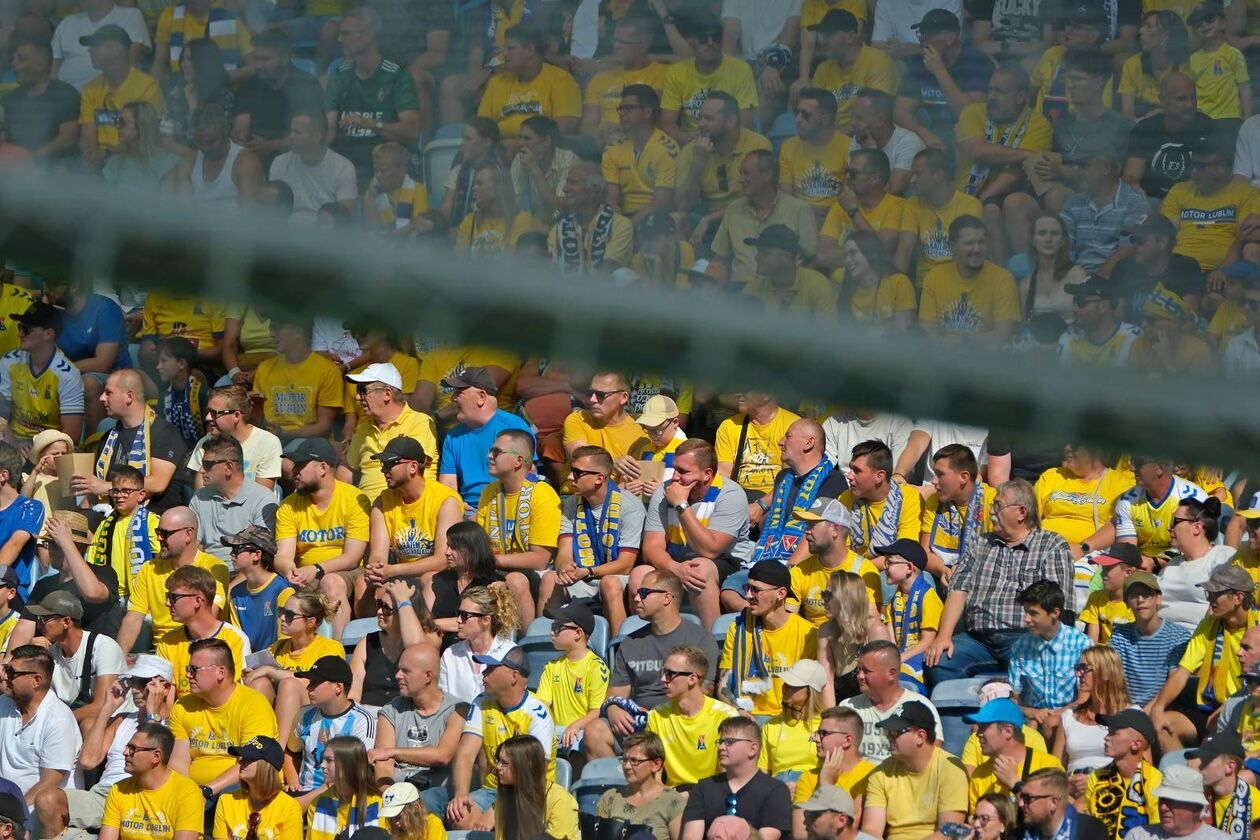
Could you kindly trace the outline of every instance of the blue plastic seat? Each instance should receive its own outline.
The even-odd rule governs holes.
[[[348,623],[341,636],[341,641],[344,647],[351,650],[361,639],[380,628],[375,617],[365,618],[355,619]]]
[[[726,613],[721,615],[714,623],[712,630],[713,634],[720,645],[725,640],[728,628],[738,620],[739,613]]]
[[[572,767],[566,759],[560,758],[556,758],[556,783],[567,790],[571,787],[573,774]]]
[[[1177,766],[1182,766],[1188,764],[1188,755],[1191,749],[1181,749],[1164,754],[1159,763],[1159,769],[1161,773],[1165,773],[1170,767]]]
[[[579,779],[572,784],[570,791],[578,801],[580,813],[594,814],[597,803],[607,790],[621,787],[627,783],[619,758],[600,758],[592,760],[586,764]]]
[[[313,76],[319,77],[318,67],[314,60],[307,58],[294,57],[291,60],[293,66],[297,69],[305,72]]]
[[[935,686],[930,697],[940,716],[943,730],[941,734],[945,750],[959,756],[971,732],[970,726],[962,721],[962,717],[975,711],[980,707],[979,690],[987,678],[969,678],[942,682]]]

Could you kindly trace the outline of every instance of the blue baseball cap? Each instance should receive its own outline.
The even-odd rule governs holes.
[[[1017,704],[1008,698],[996,698],[986,703],[974,714],[962,716],[963,723],[971,724],[1006,723],[1016,727],[1022,727],[1025,723],[1025,717]]]

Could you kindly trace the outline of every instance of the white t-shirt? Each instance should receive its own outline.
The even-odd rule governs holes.
[[[742,59],[749,61],[755,60],[763,50],[778,43],[779,36],[789,18],[801,16],[802,0],[722,0],[721,18],[735,18],[740,24],[739,52]]]
[[[890,745],[885,731],[877,725],[897,713],[907,701],[921,702],[930,709],[936,723],[936,740],[941,740],[943,736],[939,714],[935,708],[927,698],[903,688],[902,695],[895,704],[885,711],[878,710],[866,695],[861,695],[842,701],[839,706],[854,709],[862,719],[864,728],[860,750],[864,758],[877,765],[890,756]]]
[[[245,462],[241,469],[248,480],[255,481],[260,478],[269,479],[278,479],[281,474],[282,445],[278,437],[265,429],[253,427],[249,435],[241,445]],[[198,473],[201,469],[205,445],[212,435],[207,435],[198,441],[188,460],[187,468]]]
[[[23,725],[21,715],[12,699],[7,696],[0,697],[0,775],[16,784],[25,794],[37,783],[42,769],[64,770],[66,775],[61,787],[68,790],[75,787],[74,779],[77,759],[83,743],[79,728],[69,707],[51,692],[44,699],[28,724]]]
[[[1254,115],[1243,122],[1237,134],[1234,167],[1234,174],[1242,176],[1256,185],[1260,185],[1260,115]]]
[[[899,126],[894,126],[893,132],[888,142],[881,149],[888,158],[891,170],[910,170],[915,156],[926,147],[921,138],[913,132]],[[851,143],[850,152],[855,152],[861,149],[863,145],[855,138]]]
[[[825,436],[825,455],[841,469],[847,469],[853,448],[864,441],[876,439],[890,446],[895,464],[908,442],[914,424],[910,419],[900,415],[881,413],[868,421],[861,420],[854,415],[830,416],[822,423]]]
[[[471,649],[467,641],[461,640],[446,650],[441,657],[439,675],[439,688],[444,694],[469,702],[475,700],[483,691],[482,673],[485,667],[473,661]],[[510,638],[496,637],[486,655],[498,659],[515,645]]]
[[[86,12],[78,12],[63,19],[56,28],[51,44],[54,59],[62,62],[56,77],[79,90],[101,73],[91,63],[88,47],[80,44],[80,38],[92,34],[107,24],[117,25],[125,30],[133,43],[143,44],[146,48],[151,46],[149,34],[141,11],[137,8],[115,6],[102,18],[93,24]]]
[[[1208,580],[1213,571],[1229,562],[1236,552],[1234,548],[1223,545],[1214,545],[1204,556],[1192,561],[1179,557],[1172,559],[1158,575],[1162,596],[1160,617],[1180,625],[1193,632],[1198,625],[1207,615],[1208,603],[1205,590],[1199,585]]]
[[[934,9],[944,9],[951,12],[961,21],[963,17],[962,0],[878,0],[875,11],[875,20],[872,32],[872,42],[888,41],[909,44],[919,44],[917,31],[911,27],[919,23],[927,12]]]
[[[941,421],[922,419],[915,424],[915,428],[928,434],[931,440],[927,451],[926,466],[924,476],[924,483],[930,483],[935,474],[932,468],[931,456],[940,449],[951,444],[959,444],[970,448],[978,463],[982,466],[987,462],[987,446],[988,430],[982,428],[965,426]]]
[[[92,686],[99,675],[120,675],[125,669],[125,657],[119,645],[110,637],[85,631],[78,648],[73,656],[67,660],[59,644],[51,646],[50,652],[54,661],[53,688],[57,696],[66,704],[72,704],[79,694],[89,640],[92,639],[92,660],[88,685]]]
[[[313,166],[306,165],[295,152],[286,152],[276,157],[271,165],[269,176],[271,181],[284,181],[293,191],[294,203],[290,221],[300,225],[316,225],[318,210],[326,204],[355,200],[357,196],[355,167],[347,158],[329,149],[320,162]]]

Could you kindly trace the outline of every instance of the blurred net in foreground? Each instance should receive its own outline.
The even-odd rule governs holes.
[[[1080,438],[1120,451],[1168,454],[1184,462],[1226,465],[1255,472],[1260,466],[1260,400],[1254,387],[1213,377],[1151,379],[1126,370],[1061,367],[1051,358],[975,345],[937,344],[913,337],[878,335],[861,327],[767,311],[754,302],[725,295],[690,295],[617,288],[604,278],[558,277],[553,267],[513,261],[474,261],[445,247],[390,242],[349,231],[295,227],[259,212],[228,218],[205,216],[176,197],[119,193],[96,181],[7,174],[0,183],[0,250],[40,274],[106,279],[141,288],[157,288],[371,322],[444,343],[480,343],[598,368],[659,372],[726,391],[763,390],[785,401],[854,405],[989,428],[1033,445]]]

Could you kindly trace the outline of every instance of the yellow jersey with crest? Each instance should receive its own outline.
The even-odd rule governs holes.
[[[845,69],[835,59],[827,59],[816,66],[813,77],[813,86],[830,91],[837,100],[837,116],[836,125],[839,129],[847,126],[852,117],[853,98],[862,88],[873,88],[895,96],[897,72],[891,58],[880,50],[863,44],[852,67]]]
[[[1117,539],[1126,538],[1136,539],[1138,548],[1144,555],[1155,556],[1167,551],[1171,546],[1170,530],[1175,512],[1185,499],[1194,499],[1201,502],[1206,500],[1207,494],[1195,484],[1174,475],[1170,488],[1162,499],[1151,499],[1140,486],[1133,486],[1119,497],[1115,505],[1113,519]]]
[[[735,98],[741,110],[758,107],[759,99],[756,84],[751,70],[746,62],[731,56],[723,56],[720,65],[710,74],[698,71],[694,58],[671,65],[666,73],[660,108],[666,111],[679,111],[679,122],[682,129],[689,132],[697,130],[700,107],[711,92],[720,90],[730,94]]]
[[[930,269],[949,263],[953,256],[948,234],[950,226],[957,217],[968,215],[983,218],[982,206],[977,199],[956,191],[947,204],[940,208],[933,207],[924,198],[916,197],[908,200],[903,211],[900,229],[903,233],[913,233],[918,241],[916,248],[916,278],[921,285]]]
[[[547,706],[532,692],[527,691],[519,704],[511,709],[504,709],[485,693],[472,704],[469,717],[462,732],[482,738],[482,751],[488,769],[483,782],[485,787],[497,790],[498,778],[494,770],[494,759],[500,745],[511,737],[526,735],[535,737],[542,746],[547,758],[546,778],[553,783],[555,779],[555,720]]]
[[[899,272],[881,278],[877,286],[863,286],[854,290],[850,299],[849,315],[857,322],[871,324],[886,324],[892,321],[897,313],[906,312],[913,314],[917,313],[917,305],[913,285],[907,276]],[[842,271],[838,272],[842,283],[847,282]]]
[[[962,278],[955,262],[951,261],[930,271],[924,279],[919,316],[920,323],[934,325],[941,333],[965,335],[990,332],[1000,323],[1020,321],[1020,303],[1014,280],[1009,271],[987,261],[974,278]]]
[[[158,340],[169,337],[184,337],[198,346],[211,344],[224,333],[225,309],[224,304],[199,298],[184,297],[156,291],[150,293],[146,299],[142,312],[143,319],[139,338]]]
[[[874,208],[860,210],[860,214],[871,228],[877,232],[884,230],[900,231],[907,200],[888,192]],[[847,211],[837,202],[832,204],[820,231],[820,237],[832,237],[838,241],[843,239],[846,233],[855,229],[854,221]]]
[[[808,143],[798,136],[789,138],[783,145],[779,155],[780,175],[780,186],[786,188],[812,206],[826,208],[833,204],[844,185],[852,138],[837,131],[825,145],[819,146]]]
[[[457,491],[439,482],[426,480],[420,498],[410,503],[404,500],[400,490],[385,489],[380,495],[377,503],[385,520],[391,550],[398,556],[399,561],[432,556],[439,531],[438,520],[441,507],[449,500],[454,500],[457,509],[462,515],[463,505],[462,499]]]
[[[680,150],[676,142],[660,129],[655,129],[642,148],[636,155],[632,139],[626,139],[610,147],[604,152],[601,165],[603,176],[609,185],[618,187],[620,191],[620,208],[623,213],[633,214],[649,204],[656,188],[675,188],[677,183],[677,157]]]
[[[593,711],[601,708],[606,698],[610,679],[610,674],[607,664],[593,652],[588,651],[582,659],[574,662],[564,655],[545,665],[537,689],[537,697],[551,709],[557,727],[565,727]]]
[[[10,352],[0,359],[0,392],[9,398],[11,403],[10,427],[15,438],[29,441],[42,431],[50,429],[60,429],[63,417],[84,414],[85,400],[81,374],[75,365],[58,348],[43,369],[37,373],[31,368],[29,352],[18,349]]]
[[[691,785],[718,772],[717,742],[719,725],[726,719],[739,716],[740,710],[706,695],[700,711],[694,717],[687,717],[673,701],[667,701],[648,712],[646,729],[659,735],[665,748],[665,779],[670,786]]]
[[[34,302],[34,298],[25,288],[5,282],[0,289],[0,355],[6,354],[19,348],[20,338],[16,323],[11,316],[25,313]]]
[[[1210,51],[1200,49],[1191,54],[1188,64],[1189,75],[1195,80],[1198,110],[1213,119],[1240,119],[1242,115],[1239,85],[1250,83],[1246,58],[1238,49],[1227,42]]]

